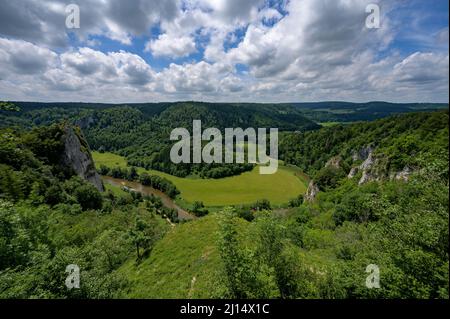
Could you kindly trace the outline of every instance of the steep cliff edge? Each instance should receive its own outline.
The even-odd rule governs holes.
[[[318,186],[312,179],[311,182],[310,182],[306,193],[304,197],[304,201],[307,202],[314,202],[320,190]]]
[[[358,184],[362,185],[369,182],[387,180],[397,180],[408,181],[412,173],[414,173],[414,169],[410,168],[409,166],[405,166],[401,171],[393,171],[388,169],[389,164],[387,158],[379,155],[375,155],[375,148],[368,146],[357,152],[355,150],[352,160],[355,161],[362,160],[363,162],[358,166],[352,167],[347,177],[351,179],[355,177],[360,171],[362,174],[358,183]]]
[[[100,191],[103,192],[104,188],[101,180],[95,168],[95,165],[87,143],[80,130],[71,126],[67,125],[64,128],[64,135],[63,139],[64,145],[64,152],[62,156],[62,161],[64,165],[72,168],[77,175],[91,183]]]

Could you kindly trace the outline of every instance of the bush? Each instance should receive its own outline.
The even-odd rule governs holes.
[[[316,175],[314,180],[315,180],[318,186],[321,190],[325,190],[325,191],[336,188],[339,184],[340,180],[341,180],[346,177],[344,170],[329,166],[330,167],[325,167],[319,171]]]
[[[194,201],[192,212],[195,216],[200,217],[206,216],[209,212],[204,206],[203,202],[197,201],[195,203]]]
[[[102,175],[106,176],[110,175],[110,169],[106,166],[102,164],[101,166],[100,164],[100,167],[98,171],[99,174]]]
[[[75,196],[78,202],[81,206],[83,210],[87,210],[92,209],[96,210],[102,208],[103,199],[100,193],[93,185],[89,184],[85,184],[78,187],[75,191]]]
[[[250,222],[254,220],[255,218],[254,214],[252,213],[250,209],[246,208],[244,208],[237,211],[237,216],[246,220]]]
[[[252,209],[259,211],[267,210],[271,210],[271,205],[270,201],[266,199],[261,199],[263,200],[258,200],[257,202],[252,205]]]
[[[291,208],[300,207],[303,203],[304,199],[303,195],[299,195],[298,197],[289,201],[289,207]]]

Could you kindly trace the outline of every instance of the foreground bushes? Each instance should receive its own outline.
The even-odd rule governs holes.
[[[394,181],[357,186],[354,180],[342,180],[336,188],[320,194],[316,203],[304,203],[288,210],[284,216],[277,216],[267,210],[253,211],[248,223],[237,217],[244,217],[243,210],[228,209],[221,213],[221,217],[218,246],[222,262],[221,279],[217,285],[219,296],[226,298],[402,298],[422,299],[449,298],[449,259],[448,250],[449,246],[448,165],[444,159],[437,159],[424,170],[412,176],[409,182]],[[380,272],[380,288],[370,289],[366,287],[366,280],[370,273],[366,272],[367,265],[377,265]]]

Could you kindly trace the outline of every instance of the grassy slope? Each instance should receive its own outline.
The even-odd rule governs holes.
[[[205,298],[210,297],[212,286],[220,266],[220,260],[216,246],[218,225],[216,213],[188,223],[178,225],[174,228],[161,240],[157,242],[149,257],[138,264],[133,257],[117,271],[126,275],[131,282],[131,289],[125,297],[132,298]]]
[[[134,299],[207,299],[215,297],[215,291],[221,271],[221,262],[219,253],[217,249],[218,232],[218,214],[211,214],[205,217],[183,224],[177,225],[166,234],[162,240],[158,241],[148,257],[137,264],[134,256],[118,269],[119,273],[125,275],[130,282],[130,290],[122,297]],[[319,230],[307,235],[308,245],[312,246],[308,252],[297,247],[292,247],[297,251],[305,266],[318,271],[322,271],[337,262],[332,251],[333,247],[329,242],[335,236],[329,231],[323,240],[317,233],[325,234]],[[249,223],[242,219],[238,219],[238,231],[240,239],[244,243],[252,246],[252,233],[248,231]]]
[[[206,206],[222,206],[242,204],[248,204],[264,198],[270,200],[273,204],[278,205],[286,203],[291,199],[306,192],[306,179],[300,170],[290,167],[281,166],[276,174],[270,175],[259,175],[259,168],[255,168],[253,171],[244,173],[238,176],[229,177],[221,179],[211,179],[207,180],[201,179],[180,178],[164,173],[152,170],[148,170],[150,174],[162,176],[172,181],[177,187],[181,191],[181,195],[184,200],[191,203],[198,200],[203,201]],[[126,160],[122,157],[114,154],[93,152],[93,156],[97,166],[102,164],[111,167],[119,166],[124,167],[127,165]],[[138,168],[139,173],[147,170]]]
[[[130,290],[122,297],[134,299],[206,299],[213,298],[220,274],[221,268],[221,262],[219,253],[217,249],[218,232],[218,214],[211,214],[205,217],[186,223],[177,225],[173,228],[159,241],[155,245],[149,256],[137,264],[134,256],[118,269],[119,273],[125,275],[130,282]],[[331,231],[324,231],[316,230],[314,234],[307,234],[308,243],[311,247],[309,252],[295,247],[305,266],[321,271],[337,262],[332,252],[333,246],[329,241],[333,240],[334,236]],[[252,246],[251,232],[248,227],[249,223],[242,219],[238,219],[238,232],[241,241]]]

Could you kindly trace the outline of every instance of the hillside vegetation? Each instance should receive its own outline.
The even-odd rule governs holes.
[[[96,187],[77,176],[73,170],[63,164],[64,142],[67,137],[64,126],[55,124],[49,127],[36,128],[28,132],[18,131],[8,129],[0,131],[0,298],[110,298],[119,296],[122,288],[127,287],[127,278],[115,274],[115,270],[133,254],[139,256],[145,254],[157,240],[161,238],[168,228],[167,222],[160,217],[162,210],[151,205],[149,200],[145,206],[142,198],[122,193],[109,191],[102,194]],[[70,290],[65,286],[66,268],[70,264],[77,264],[81,270],[81,289]]]
[[[402,113],[417,112],[421,111],[425,112],[435,110],[448,109],[448,103],[392,103],[377,101],[365,103],[335,102],[329,102],[303,103],[294,103],[293,105],[301,111],[308,118],[317,122],[346,122],[371,121]]]
[[[210,280],[207,291],[199,295],[192,293],[198,267],[180,280],[180,287],[165,296],[184,297],[274,298],[448,298],[448,222],[448,112],[437,112],[399,116],[377,122],[323,130],[306,134],[309,138],[302,141],[311,150],[318,146],[324,156],[314,160],[311,156],[304,168],[312,172],[326,166],[327,160],[341,154],[345,160],[345,152],[334,152],[334,138],[345,136],[340,146],[349,151],[368,144],[378,148],[378,156],[386,156],[388,163],[397,159],[405,138],[414,146],[395,167],[393,163],[387,167],[400,168],[408,164],[416,169],[405,179],[390,179],[388,174],[383,179],[358,185],[358,178],[348,178],[346,174],[333,176],[335,180],[312,200],[280,213],[254,212],[254,219],[249,223],[242,224],[238,209],[229,209],[209,217],[208,228],[213,227],[213,220],[218,226],[216,245],[222,263],[216,266],[214,259],[206,261],[218,275],[219,280]],[[368,289],[366,283],[368,265],[376,265],[380,272],[380,289]],[[145,267],[136,272],[138,282],[155,271],[155,260],[150,258]],[[196,237],[193,231],[191,240],[206,239],[199,247],[212,247],[214,239],[209,236]],[[161,245],[173,245],[173,238],[184,233],[175,228],[171,242],[162,240]],[[175,279],[172,273],[160,273],[159,282],[165,282],[165,278]],[[143,297],[148,290],[142,287],[132,293]],[[167,256],[167,261],[157,266],[159,270],[171,265]],[[292,147],[301,147],[294,140]],[[327,142],[322,143],[318,137],[323,137]],[[192,221],[192,227],[201,221]],[[205,283],[200,279],[202,288]]]
[[[293,133],[285,133],[280,139],[280,159],[297,166],[312,175],[323,168],[327,162],[333,157],[339,156],[342,168],[348,174],[354,162],[353,157],[363,149],[369,147],[374,149],[374,155],[386,159],[385,168],[386,172],[403,170],[406,166],[417,169],[432,161],[443,157],[448,147],[448,111],[437,111],[439,112],[416,113],[399,115],[367,123],[359,123],[351,125],[338,125],[327,127],[315,132]]]
[[[154,247],[150,257],[138,264],[133,258],[123,265],[118,271],[130,280],[129,290],[124,296],[131,298],[210,298],[213,290],[215,281],[220,269],[220,257],[216,247],[218,226],[216,215],[211,215],[194,222],[183,224],[172,230],[160,241]]]
[[[26,130],[9,128],[0,131],[0,298],[264,298],[444,298],[449,298],[449,232],[448,111],[401,115],[372,122],[330,127],[311,132],[284,133],[280,143],[280,153],[286,163],[295,164],[314,177],[307,193],[290,201],[287,208],[274,209],[270,202],[262,199],[250,205],[237,204],[182,223],[154,197],[110,187],[103,193],[79,177],[61,162],[65,132],[60,124]],[[65,285],[66,268],[71,263],[81,267],[81,289],[68,290]],[[105,153],[95,153],[106,165],[125,165],[126,159]],[[374,265],[380,272],[379,288],[369,289],[365,281]],[[282,178],[264,187],[275,193],[287,182]],[[218,183],[222,180],[184,178],[186,182]],[[126,174],[144,173],[142,167],[134,173],[130,168]],[[206,187],[204,193],[214,193],[213,187]],[[237,192],[228,197],[242,199]],[[249,188],[259,181],[249,180]]]

